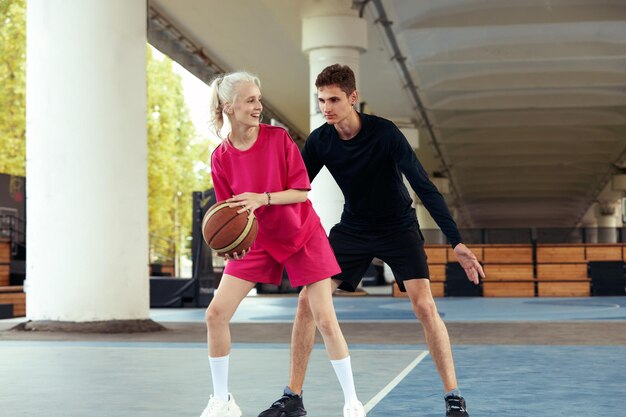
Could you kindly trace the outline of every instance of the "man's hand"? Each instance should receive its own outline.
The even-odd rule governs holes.
[[[465,271],[470,281],[477,285],[479,284],[479,276],[485,279],[485,274],[482,267],[478,261],[476,257],[470,249],[466,247],[463,243],[460,243],[455,246],[454,251],[456,255],[458,261],[462,267]]]

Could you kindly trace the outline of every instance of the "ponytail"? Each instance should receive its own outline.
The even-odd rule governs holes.
[[[210,85],[209,108],[209,127],[217,136],[221,138],[221,131],[224,124],[223,106],[220,102],[219,97],[219,88],[221,83],[223,79],[223,76],[213,79]]]

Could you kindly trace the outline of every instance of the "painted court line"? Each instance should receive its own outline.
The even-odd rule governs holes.
[[[406,377],[406,375],[412,371],[429,353],[428,351],[423,351],[422,353],[391,381],[378,393],[369,401],[364,406],[366,413],[368,413],[392,390]]]

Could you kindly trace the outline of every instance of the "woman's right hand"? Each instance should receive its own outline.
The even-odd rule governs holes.
[[[256,209],[266,205],[267,197],[266,193],[256,193],[246,192],[241,194],[234,196],[226,200],[227,203],[229,203],[229,207],[241,207],[236,213],[242,213],[246,211],[249,213],[251,218]]]
[[[229,254],[223,254],[223,257],[227,260],[239,260],[241,259],[250,252],[250,249],[248,249],[243,251],[239,254],[237,253],[233,253],[231,257]]]

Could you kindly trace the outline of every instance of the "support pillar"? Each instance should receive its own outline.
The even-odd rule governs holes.
[[[618,220],[616,215],[617,201],[599,201],[597,210],[598,239],[598,243],[616,243],[618,238],[617,228]]]
[[[32,0],[27,5],[27,165],[28,178],[27,201],[27,316],[29,320],[85,323],[123,320],[148,321],[149,315],[146,99],[146,1],[108,0],[60,0],[56,1]]]
[[[349,66],[355,74],[358,90],[360,54],[366,50],[367,44],[367,29],[365,19],[359,18],[356,11],[351,8],[352,2],[348,0],[308,0],[304,7],[302,50],[309,55],[310,77],[310,127],[311,131],[325,123],[323,116],[319,110],[315,80],[320,72],[327,66],[338,63]],[[341,191],[327,169],[323,168],[314,181],[310,195],[311,200],[318,214],[327,233],[340,219],[344,201]]]
[[[585,234],[584,238],[586,243],[598,243],[598,226],[597,221],[595,218],[588,221],[583,221],[582,225],[584,229]]]

